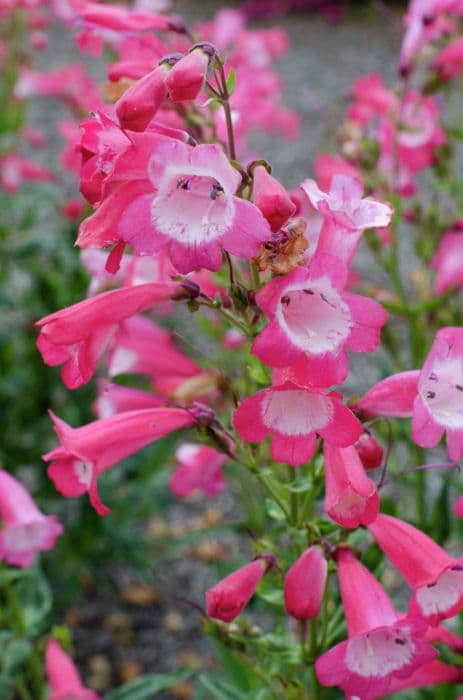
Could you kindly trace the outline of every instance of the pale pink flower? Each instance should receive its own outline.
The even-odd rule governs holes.
[[[345,353],[345,348],[358,352],[374,351],[379,343],[380,329],[387,320],[387,314],[377,302],[369,298],[344,292],[343,290],[347,280],[347,268],[341,260],[326,254],[317,254],[306,268],[298,267],[286,276],[274,278],[261,289],[256,297],[257,303],[271,321],[258,335],[252,346],[252,352],[266,364],[277,368],[293,364],[304,356],[324,359],[338,357]],[[314,376],[312,383],[326,386],[340,380],[338,375],[322,371],[319,376]]]
[[[171,476],[169,483],[170,490],[179,498],[185,498],[193,492],[198,491],[208,498],[214,498],[226,489],[227,485],[222,472],[222,468],[227,459],[227,457],[211,447],[186,443],[180,446],[176,452],[177,467]]]
[[[10,565],[26,568],[32,566],[35,560],[37,552],[50,550],[54,547],[56,539],[62,533],[63,528],[54,515],[46,516],[41,513],[36,504],[28,492],[15,478],[0,468],[0,519],[1,523],[0,536],[0,560]]]
[[[215,271],[222,266],[221,246],[230,253],[242,258],[250,258],[258,253],[262,242],[270,238],[270,229],[267,222],[257,207],[249,202],[233,196],[241,181],[241,176],[230,164],[222,150],[216,145],[200,145],[194,148],[179,142],[161,143],[154,148],[149,168],[151,179],[157,190],[151,204],[151,231],[140,231],[129,219],[121,224],[121,238],[131,245],[136,252],[142,254],[152,254],[167,245],[172,262],[180,272],[187,273],[202,267]]]
[[[328,394],[319,388],[302,386],[290,381],[257,392],[243,401],[234,414],[233,423],[240,437],[247,442],[260,442],[272,433],[271,452],[273,460],[295,466],[308,462],[314,453],[316,445],[316,433],[332,444],[345,447],[354,443],[361,434],[361,424],[342,402],[338,394],[334,392]]]
[[[378,581],[356,558],[350,550],[342,549],[338,554],[338,574],[349,638],[323,654],[316,662],[315,667],[320,684],[327,686],[340,686],[348,696],[357,696],[363,700],[372,700],[383,696],[387,693],[393,678],[403,679],[408,677],[418,668],[436,657],[438,652],[423,638],[427,625],[423,620],[401,617],[395,610],[388,596]]]

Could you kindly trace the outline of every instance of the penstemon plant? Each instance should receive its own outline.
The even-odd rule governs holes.
[[[222,9],[213,22],[191,30],[180,18],[157,12],[141,1],[134,8],[83,1],[64,3],[55,8],[64,23],[78,28],[78,46],[97,57],[106,43],[112,52],[103,98],[91,81],[87,96],[71,95],[62,71],[46,77],[27,68],[15,83],[18,96],[58,94],[71,101],[75,116],[84,115],[79,135],[69,124],[66,132],[80,157],[80,169],[67,153],[92,212],[80,222],[76,243],[93,278],[86,298],[37,320],[39,350],[46,365],[61,366],[62,381],[70,391],[87,384],[100,372],[95,420],[76,428],[50,413],[59,444],[43,456],[56,490],[66,498],[86,497],[99,516],[113,517],[99,490],[107,471],[146,446],[179,431],[189,431],[177,451],[169,488],[181,499],[198,490],[211,499],[233,483],[253,550],[246,561],[206,591],[200,615],[225,670],[199,677],[206,698],[371,699],[387,697],[456,698],[463,676],[457,615],[463,606],[463,557],[457,535],[463,510],[456,477],[463,452],[463,333],[459,294],[463,279],[463,204],[452,159],[462,135],[445,112],[445,102],[463,68],[461,0],[412,1],[408,12],[397,86],[390,90],[376,74],[356,79],[346,116],[338,134],[339,152],[318,157],[314,175],[291,193],[273,176],[270,161],[248,158],[247,134],[255,126],[295,135],[298,118],[281,106],[271,60],[287,47],[280,30],[248,31],[237,12]],[[60,628],[45,638],[49,594],[45,579],[33,565],[37,551],[50,550],[63,529],[54,516],[43,515],[18,480],[0,470],[0,560],[0,593],[5,598],[6,690],[26,699],[98,698],[83,683],[56,638],[67,646],[66,631]],[[151,674],[106,695],[109,700],[149,697],[185,677],[181,672],[164,677]],[[376,352],[378,380],[361,396],[365,381],[350,368],[351,354]],[[31,589],[44,602],[45,614],[31,624]],[[165,325],[195,339],[191,358]],[[368,276],[353,270],[358,253],[369,256]],[[244,610],[251,600],[262,619],[251,623]],[[374,360],[361,357],[361,373]]]

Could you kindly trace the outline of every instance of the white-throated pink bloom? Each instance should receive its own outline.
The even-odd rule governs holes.
[[[38,551],[47,551],[53,548],[57,537],[62,533],[63,528],[54,515],[45,516],[40,511],[29,493],[17,480],[4,470],[0,469],[0,519],[1,523],[0,536],[0,559],[8,564],[25,568],[29,567],[33,564]]]
[[[241,182],[241,175],[232,167],[221,148],[213,144],[206,144],[192,147],[180,142],[160,143],[154,148],[149,166],[149,174],[156,191],[151,206],[151,230],[141,232],[130,224],[130,216],[121,226],[121,238],[140,254],[152,254],[167,245],[172,262],[179,271],[184,274],[200,268],[218,270],[222,263],[221,248],[240,258],[251,258],[259,252],[260,244],[271,237],[270,228],[265,218],[254,204],[234,196]]]
[[[169,484],[170,490],[179,498],[185,498],[194,491],[200,491],[208,498],[214,498],[226,489],[227,485],[222,472],[222,468],[227,459],[225,455],[208,446],[185,443],[180,446],[176,452],[177,467],[171,476]]]
[[[343,549],[337,554],[339,582],[348,631],[348,639],[338,644],[318,658],[315,665],[316,674],[321,684],[329,687],[340,686],[348,697],[352,696],[367,700],[382,697],[386,694],[393,678],[405,679],[419,667],[433,660],[437,655],[437,651],[423,639],[427,626],[424,620],[402,617],[397,613],[383,588],[371,573],[360,563],[350,549]]]
[[[345,292],[344,287],[347,280],[347,266],[340,260],[328,254],[316,254],[307,268],[297,267],[287,275],[274,278],[263,287],[256,296],[257,303],[271,321],[260,333],[253,344],[252,351],[261,361],[273,367],[282,367],[294,364],[304,357],[316,358],[321,365],[313,372],[312,383],[319,386],[326,386],[343,381],[347,377],[348,366],[344,356],[346,348],[356,351],[367,352],[375,350],[379,343],[380,330],[387,319],[387,314],[377,302],[366,297]],[[341,377],[335,370],[337,362],[342,362],[346,376]]]

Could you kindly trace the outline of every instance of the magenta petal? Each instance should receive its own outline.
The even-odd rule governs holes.
[[[281,328],[280,324],[276,321],[271,321],[259,334],[256,338],[251,348],[251,353],[258,357],[263,363],[272,367],[284,367],[295,363],[303,355],[302,351],[295,347]]]
[[[315,669],[318,680],[322,685],[330,687],[340,685],[348,672],[345,662],[345,657],[348,641],[343,641],[332,648],[319,657],[315,664]]]
[[[417,395],[418,387],[418,381],[420,374],[420,370],[413,370],[393,375],[379,382],[375,385],[358,401],[353,406],[356,410],[360,410],[368,416],[410,417],[412,415],[414,402]]]
[[[222,256],[220,247],[217,243],[213,242],[207,245],[196,246],[192,244],[188,246],[172,241],[169,245],[169,250],[171,261],[180,273],[185,274],[204,268],[213,271],[218,271],[222,264]]]
[[[225,234],[222,239],[223,247],[230,253],[240,258],[250,258],[256,256],[259,252],[262,243],[270,239],[272,234],[269,224],[260,211],[255,205],[247,201],[234,197],[235,214],[232,226]]]
[[[264,424],[261,417],[262,411],[262,401],[268,390],[263,390],[245,399],[235,412],[233,419],[233,425],[242,439],[248,442],[258,442],[263,440],[268,435],[270,431]]]
[[[380,331],[383,325],[387,322],[388,314],[379,303],[369,298],[357,295],[349,294],[345,294],[344,298],[348,305],[351,312],[354,324],[347,342],[347,346],[352,350],[356,352],[372,352],[378,347],[380,340]]]
[[[449,456],[452,460],[459,461],[463,454],[463,429],[447,429],[447,448]]]
[[[358,439],[362,432],[362,425],[349,408],[348,408],[338,400],[333,399],[333,406],[334,412],[331,420],[325,428],[319,430],[320,435],[329,443],[338,447],[347,447],[354,444]]]
[[[296,466],[307,463],[313,455],[316,447],[316,437],[314,433],[298,436],[285,435],[281,433],[275,432],[271,441],[271,454],[274,461],[288,464],[292,466]]]
[[[412,422],[412,440],[422,447],[428,448],[436,446],[439,442],[444,432],[444,428],[438,425],[429,411],[420,395],[415,398]]]
[[[152,255],[160,250],[167,242],[166,237],[159,233],[151,221],[151,208],[153,196],[152,193],[149,195],[143,195],[136,198],[126,207],[119,220],[118,225],[118,232],[120,237],[123,241],[131,246],[135,253],[142,255]]]

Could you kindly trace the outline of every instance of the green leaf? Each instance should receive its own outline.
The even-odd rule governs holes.
[[[226,84],[229,97],[233,94],[236,84],[236,74],[233,68],[231,68],[227,78],[226,79]]]
[[[249,700],[249,693],[243,693],[222,680],[218,676],[202,675],[199,678],[200,683],[210,692],[210,697],[216,700]]]
[[[280,521],[286,521],[286,516],[284,512],[278,504],[274,501],[267,497],[265,500],[266,511],[269,517],[275,520]]]
[[[189,668],[188,670],[182,670],[161,674],[147,674],[136,679],[105,695],[105,700],[151,700],[154,694],[158,693],[184,681],[195,672]]]
[[[6,698],[14,687],[15,678],[23,665],[31,653],[32,647],[30,643],[22,639],[12,639],[6,645],[2,644],[0,667],[0,698]]]
[[[28,570],[30,575],[21,579],[16,585],[15,590],[17,597],[21,607],[22,618],[27,634],[33,636],[42,632],[46,626],[47,619],[51,611],[52,605],[52,594],[49,584],[42,571],[37,567]]]

